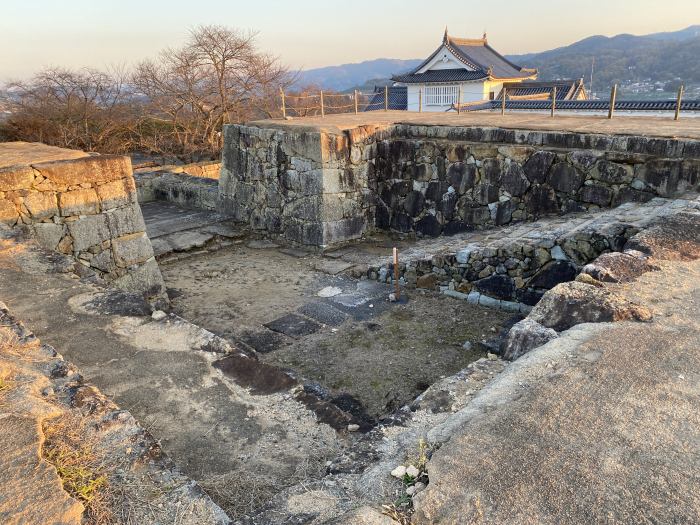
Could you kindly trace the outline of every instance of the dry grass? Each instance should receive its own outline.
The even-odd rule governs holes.
[[[85,510],[83,523],[87,525],[105,525],[117,522],[111,510],[111,497],[106,473],[94,454],[92,445],[86,437],[84,420],[78,416],[67,414],[61,417],[44,422],[44,430],[45,440],[42,450],[43,457],[54,465],[63,483],[64,488],[70,495],[83,503]]]

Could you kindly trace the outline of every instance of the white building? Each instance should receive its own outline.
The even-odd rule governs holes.
[[[495,99],[504,84],[536,79],[538,70],[522,68],[510,62],[488,45],[486,34],[480,39],[462,39],[449,36],[446,28],[441,46],[413,71],[407,74],[394,76],[392,80],[399,86],[407,86],[407,110],[418,111],[420,106],[423,111],[448,111],[456,102],[467,103]]]

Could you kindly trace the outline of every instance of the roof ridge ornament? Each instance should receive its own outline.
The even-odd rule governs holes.
[[[448,33],[448,29],[446,25],[445,28],[443,39],[443,43],[446,44],[447,44],[449,40]]]
[[[488,43],[487,34],[487,33],[485,30],[483,33],[482,39],[486,45]]]

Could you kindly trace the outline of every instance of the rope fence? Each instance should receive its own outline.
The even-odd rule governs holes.
[[[511,94],[505,86],[494,100],[462,101],[462,87],[458,88],[456,98],[446,111],[459,113],[466,112],[500,110],[501,114],[511,111],[547,111],[552,118],[559,112],[573,111],[590,112],[607,112],[607,119],[613,119],[616,111],[665,111],[674,113],[674,120],[679,120],[682,112],[700,112],[700,100],[684,100],[685,90],[684,84],[679,87],[675,100],[617,100],[618,85],[612,86],[609,100],[568,100],[557,96],[557,87],[553,86],[550,92],[527,96]],[[285,93],[280,87],[280,107],[283,118],[298,117],[324,116],[328,114],[353,113],[357,114],[371,111],[408,110],[408,95],[406,89],[395,89],[385,86],[367,92],[356,90],[351,93],[330,93],[322,91],[315,93]],[[423,89],[418,88],[417,112],[425,111]],[[411,105],[413,112],[416,107],[415,97]]]

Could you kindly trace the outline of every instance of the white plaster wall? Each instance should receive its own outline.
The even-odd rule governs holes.
[[[462,102],[473,102],[483,100],[487,100],[490,87],[488,82],[470,82],[461,84],[462,90]],[[425,95],[425,85],[421,84],[412,84],[407,86],[407,111],[419,111],[419,89],[423,89],[423,95]],[[449,105],[441,106],[429,106],[425,104],[425,96],[423,96],[423,105],[422,110],[425,112],[442,112],[447,111],[450,107]]]

